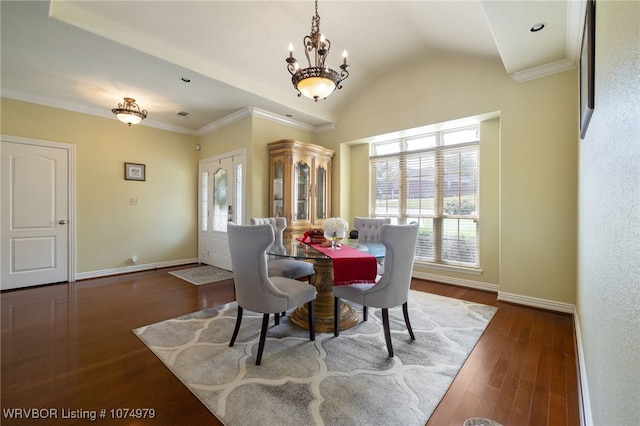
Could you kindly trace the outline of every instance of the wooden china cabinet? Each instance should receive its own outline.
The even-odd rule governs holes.
[[[268,143],[270,162],[270,216],[277,217],[284,216],[287,221],[287,228],[284,233],[284,238],[291,238],[298,237],[311,228],[320,228],[324,219],[329,218],[330,211],[331,189],[331,163],[334,151],[323,147],[294,140],[281,140]]]

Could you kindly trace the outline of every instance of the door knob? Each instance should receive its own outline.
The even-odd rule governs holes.
[[[66,223],[66,221],[64,220],[60,220],[58,223],[61,225],[65,225]]]

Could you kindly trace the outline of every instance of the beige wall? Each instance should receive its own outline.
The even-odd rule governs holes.
[[[197,195],[195,137],[141,126],[128,127],[116,120],[96,117],[9,99],[1,98],[1,134],[72,144],[76,146],[77,273],[116,269],[131,266],[131,255],[138,255],[138,264],[151,264],[197,257],[196,211]],[[124,180],[124,162],[142,163],[146,165],[146,182]],[[138,198],[139,206],[131,205],[130,198]]]
[[[635,425],[640,417],[640,299],[640,2],[596,1],[595,109],[585,139],[577,142],[580,148],[579,233],[579,254],[577,310],[584,353],[583,385],[590,396],[592,425]]]
[[[500,128],[491,131],[500,136],[488,169],[483,164],[481,174],[491,173],[489,188],[482,188],[497,204],[493,206],[482,206],[490,217],[499,216],[499,225],[489,224],[480,239],[492,238],[491,245],[500,252],[481,253],[486,270],[480,278],[470,275],[423,269],[433,274],[497,284],[504,296],[512,294],[570,304],[575,303],[577,209],[577,89],[578,73],[574,70],[519,84],[507,76],[501,63],[472,57],[444,57],[430,58],[424,63],[382,77],[342,110],[335,131],[320,135],[319,142],[341,153],[336,160],[341,177],[334,174],[333,200],[338,202],[334,214],[353,216],[362,212],[364,188],[353,182],[355,162],[352,157],[350,166],[339,167],[343,151],[335,148],[342,144],[381,134],[483,114],[500,112]],[[350,188],[350,197],[341,197],[340,188]],[[363,153],[351,148],[351,155]]]

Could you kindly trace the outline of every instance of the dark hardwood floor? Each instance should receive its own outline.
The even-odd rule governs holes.
[[[133,333],[132,329],[234,300],[232,280],[210,285],[194,286],[167,273],[171,268],[7,292],[1,292],[1,425],[89,424],[186,425],[220,424],[208,410],[146,347]],[[579,425],[578,385],[572,316],[533,309],[496,301],[496,294],[414,279],[412,289],[497,306],[499,310],[427,425],[460,425],[469,417],[488,417],[505,425]],[[58,419],[9,419],[7,409],[56,409]],[[156,418],[113,420],[111,409],[154,409]],[[78,410],[106,410],[106,419],[69,418],[83,416]]]

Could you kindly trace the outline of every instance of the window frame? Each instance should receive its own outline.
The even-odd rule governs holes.
[[[432,256],[421,256],[418,248],[416,254],[416,260],[430,265],[480,270],[480,125],[474,125],[420,134],[402,138],[392,138],[370,144],[370,161],[371,182],[370,187],[371,217],[391,217],[392,223],[405,224],[417,219],[420,224],[421,234],[431,247],[425,246],[425,253],[432,253]],[[458,172],[452,175],[457,178],[457,208],[454,199],[453,212],[446,212],[445,171],[446,167],[444,157],[452,154],[458,155]],[[420,183],[426,177],[421,173],[413,177],[409,175],[409,169],[407,162],[416,161],[419,170],[426,166],[419,165],[423,161],[433,161],[433,189]],[[433,191],[433,205],[431,209],[420,206],[417,213],[408,207],[410,199],[412,185],[420,190],[418,205],[422,204],[424,191]],[[447,259],[448,254],[442,254],[445,250],[445,225],[448,220],[457,221],[457,229],[452,240],[446,246],[454,248],[456,259]],[[386,180],[385,188],[380,190],[376,173],[383,162],[387,164],[386,171],[392,170],[391,163],[395,168],[398,175],[395,181],[391,179]],[[409,143],[418,139],[434,141],[431,145],[417,149],[408,149]],[[464,139],[460,142],[447,143],[447,136],[457,133],[461,136],[469,136],[468,131],[472,131],[470,140]],[[464,171],[463,162],[465,156],[474,157],[472,175]],[[376,148],[391,146],[396,143],[399,149],[393,153],[388,149],[382,154],[377,154]],[[393,210],[389,208],[389,201],[393,199],[397,187],[397,204]],[[474,225],[465,231],[459,228],[469,219]],[[469,254],[470,261],[461,260],[465,251]],[[469,241],[474,242],[470,253]],[[411,184],[412,179],[418,182],[415,186]],[[463,235],[472,233],[472,237],[468,238]],[[474,211],[463,211],[473,207]],[[380,198],[378,194],[388,194]],[[471,200],[470,205],[468,199],[469,193]],[[431,227],[426,226],[431,221]]]

